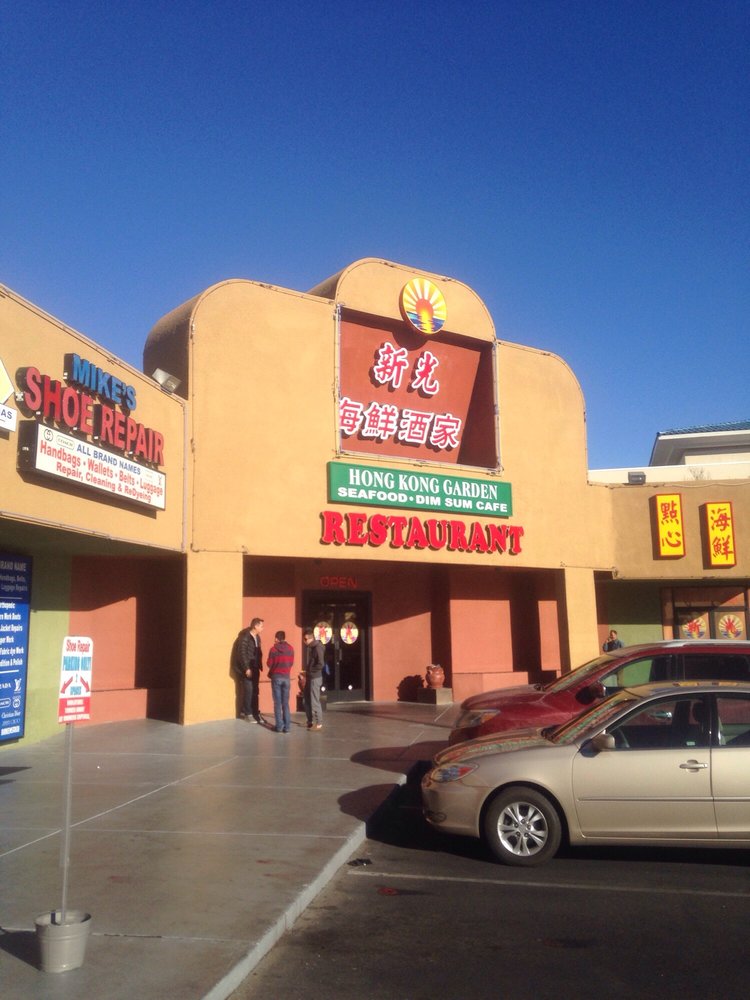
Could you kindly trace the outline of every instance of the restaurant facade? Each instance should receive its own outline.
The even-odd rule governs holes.
[[[745,638],[749,568],[743,546],[750,516],[748,481],[679,484],[594,484],[587,477],[585,402],[573,371],[554,354],[503,340],[477,292],[454,279],[380,260],[366,258],[305,293],[243,279],[216,283],[157,322],[145,341],[142,373],[5,288],[0,299],[0,454],[4,498],[0,506],[0,582],[6,635],[0,634],[0,744],[50,735],[58,726],[62,650],[66,637],[85,636],[93,641],[90,722],[152,717],[187,724],[235,717],[238,705],[230,655],[237,631],[255,615],[266,620],[265,646],[281,628],[299,652],[302,627],[313,626],[326,647],[328,702],[418,700],[428,664],[441,663],[453,701],[483,690],[551,678],[596,654],[610,626],[628,642],[690,634]],[[270,690],[262,681],[261,708],[270,708]]]

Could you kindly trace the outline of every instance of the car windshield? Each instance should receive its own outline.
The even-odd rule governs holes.
[[[620,714],[623,709],[638,700],[629,690],[620,690],[599,703],[586,710],[571,720],[549,731],[545,731],[543,735],[553,743],[558,744],[566,744],[574,742],[586,736],[604,728],[613,717]]]
[[[612,663],[613,657],[606,654],[584,664],[565,674],[544,686],[543,690],[549,692],[557,692],[565,690],[584,681],[588,675],[593,675],[599,672],[600,668]]]

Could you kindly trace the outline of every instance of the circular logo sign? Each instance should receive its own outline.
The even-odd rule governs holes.
[[[707,630],[707,625],[705,617],[701,616],[693,619],[683,624],[682,629],[684,636],[688,639],[699,639],[705,637]]]
[[[431,335],[437,333],[443,326],[447,317],[447,310],[445,300],[442,294],[434,284],[425,278],[415,278],[408,282],[401,291],[401,308],[406,319],[416,330],[425,335]]]
[[[353,644],[358,640],[359,632],[357,625],[353,622],[346,622],[340,629],[340,636],[342,641],[346,644]]]
[[[719,631],[723,638],[728,639],[739,639],[743,633],[743,625],[741,620],[738,616],[731,614],[725,614],[719,621],[718,625]]]
[[[331,626],[328,622],[320,622],[315,625],[313,631],[315,639],[319,640],[322,644],[326,645],[331,641],[333,633]]]

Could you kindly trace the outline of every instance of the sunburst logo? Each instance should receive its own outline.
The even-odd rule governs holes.
[[[743,633],[743,625],[742,621],[737,615],[731,614],[727,614],[720,619],[718,625],[720,634],[726,639],[737,639],[741,637]]]
[[[405,317],[414,328],[424,335],[432,335],[438,332],[443,326],[447,317],[447,310],[444,297],[437,287],[427,279],[415,278],[408,282],[401,291],[401,307]]]

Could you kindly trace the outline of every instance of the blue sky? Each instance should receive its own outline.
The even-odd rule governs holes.
[[[499,337],[560,354],[577,374],[586,399],[590,468],[646,464],[657,430],[746,419],[750,285],[749,132],[750,4],[741,1],[552,0],[493,2],[231,2],[103,2],[16,0],[0,13],[4,52],[0,64],[0,281],[138,368],[147,332],[160,316],[219,279],[242,277],[305,290],[359,257],[381,257],[457,278],[477,290],[493,315]]]

